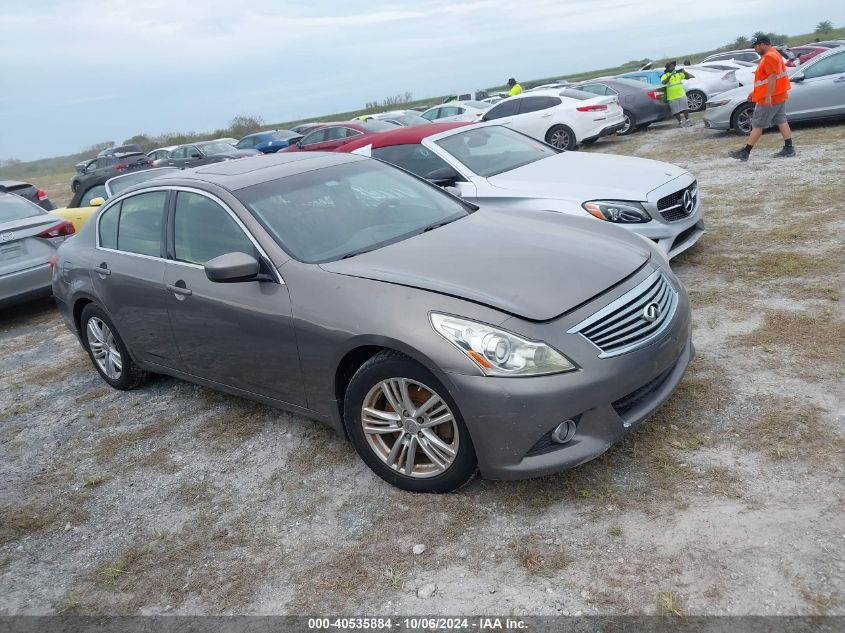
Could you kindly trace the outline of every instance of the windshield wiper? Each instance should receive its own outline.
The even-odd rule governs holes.
[[[372,251],[375,248],[370,247],[352,251],[342,256],[341,258],[342,260]]]
[[[455,221],[457,218],[450,219],[431,224],[425,227],[421,232],[424,233],[446,225]]]

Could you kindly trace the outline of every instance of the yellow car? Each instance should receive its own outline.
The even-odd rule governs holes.
[[[104,197],[96,197],[91,199],[87,206],[58,208],[50,212],[50,213],[68,221],[72,223],[77,234],[82,227],[94,214],[105,201]]]

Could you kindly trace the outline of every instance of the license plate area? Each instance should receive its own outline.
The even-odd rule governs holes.
[[[0,261],[9,261],[17,259],[24,256],[26,253],[25,245],[20,241],[16,242],[4,244],[0,244]]]

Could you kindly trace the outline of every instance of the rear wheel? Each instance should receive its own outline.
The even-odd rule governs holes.
[[[706,95],[702,92],[698,90],[691,90],[687,95],[689,111],[694,112],[699,112],[704,110],[706,106]]]
[[[752,126],[751,121],[755,107],[753,103],[745,103],[735,110],[731,118],[731,127],[736,134],[742,136],[748,136],[751,132]]]
[[[405,355],[392,351],[383,351],[367,361],[353,376],[344,398],[344,422],[348,435],[363,461],[381,478],[399,488],[414,492],[445,493],[461,487],[473,477],[476,469],[476,459],[473,444],[456,404],[443,386],[431,372]]]
[[[131,390],[143,383],[149,375],[135,364],[114,325],[102,309],[92,303],[84,308],[80,320],[82,339],[97,372],[113,388],[121,390]]]
[[[575,149],[577,144],[576,138],[572,130],[567,125],[554,125],[547,133],[545,139],[547,143],[558,149],[570,151]]]
[[[637,129],[637,124],[636,117],[628,110],[623,110],[624,122],[624,127],[617,131],[617,135],[627,135],[632,133]]]

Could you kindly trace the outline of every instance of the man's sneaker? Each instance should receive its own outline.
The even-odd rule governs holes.
[[[685,121],[685,126],[687,127],[691,127],[695,125],[695,124],[691,119],[690,121],[689,119]]]
[[[750,156],[750,152],[743,148],[739,150],[734,150],[729,152],[729,156],[736,159],[740,160],[744,162],[748,160]]]
[[[772,155],[775,157],[792,157],[796,155],[795,150],[793,146],[785,146],[779,151]]]

